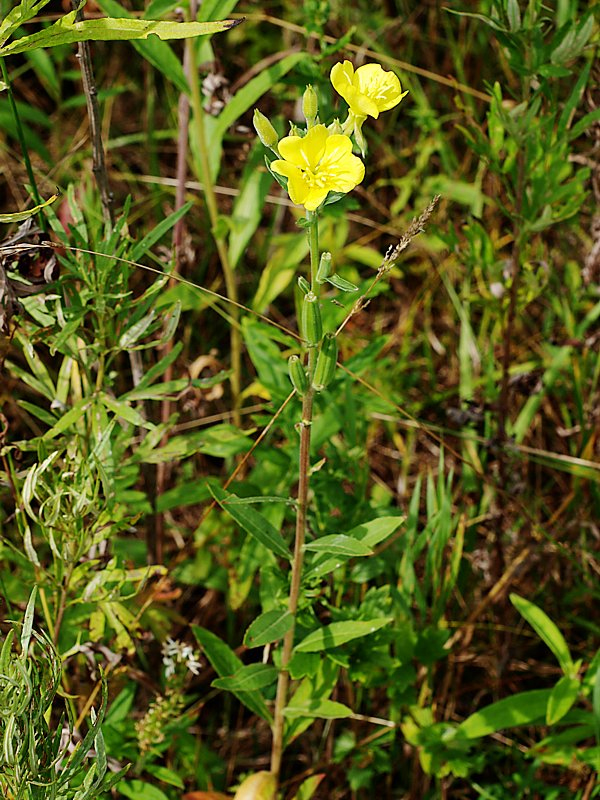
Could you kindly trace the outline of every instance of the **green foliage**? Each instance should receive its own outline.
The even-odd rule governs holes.
[[[8,611],[0,657],[0,788],[8,799],[119,797],[175,800],[188,792],[226,792],[257,764],[266,769],[273,730],[282,722],[282,798],[397,796],[586,799],[600,795],[592,780],[600,765],[600,668],[595,520],[599,514],[597,416],[599,386],[594,208],[597,168],[593,146],[600,118],[593,90],[598,15],[584,3],[493,0],[464,8],[396,8],[393,21],[382,4],[284,3],[265,19],[243,0],[202,2],[197,20],[171,0],[147,3],[100,0],[102,19],[44,18],[48,0],[27,0],[2,7],[0,125],[6,180],[5,225],[37,215],[43,230],[21,228],[0,245],[0,301],[3,313],[0,455],[0,589]],[[259,104],[271,141],[309,126],[343,117],[347,106],[334,98],[328,76],[336,60],[362,61],[396,71],[411,91],[400,106],[365,121],[358,148],[369,147],[365,182],[350,195],[332,191],[314,216],[289,207],[288,180],[272,170],[251,130],[251,110]],[[109,224],[89,172],[90,143],[78,112],[85,105],[72,44],[91,40],[116,220]],[[176,143],[198,179],[173,199]],[[410,224],[436,193],[443,195],[434,219]],[[305,514],[305,539],[295,543],[299,514]],[[297,479],[304,468],[309,488],[303,502]],[[248,16],[239,27],[217,17]]]

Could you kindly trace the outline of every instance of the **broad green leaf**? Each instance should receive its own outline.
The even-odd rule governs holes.
[[[577,699],[580,689],[580,681],[576,678],[564,675],[553,688],[548,703],[546,713],[546,724],[553,725],[565,716]]]
[[[118,788],[120,793],[130,800],[169,800],[166,794],[155,786],[139,779],[135,779],[130,781],[121,781]]]
[[[365,620],[336,622],[312,632],[294,648],[296,652],[317,652],[337,647],[355,639],[370,635],[391,622],[391,617]]]
[[[280,640],[291,629],[293,622],[293,617],[289,611],[271,610],[262,614],[250,624],[244,637],[244,644],[248,647],[259,647]]]
[[[248,438],[252,431],[240,431],[232,425],[220,424],[203,431],[194,431],[183,435],[175,436],[163,446],[149,452],[143,459],[149,463],[158,463],[179,460],[190,456],[196,453],[201,453],[219,458],[226,458],[248,450],[252,445],[252,440]]]
[[[75,12],[70,12],[46,29],[30,35],[22,37],[0,48],[0,57],[17,54],[40,47],[44,48],[76,43],[82,41],[129,41],[137,39],[147,39],[151,36],[157,36],[160,40],[179,39],[208,35],[227,30],[237,25],[237,21],[228,20],[204,23],[192,22],[183,23],[140,19],[116,19],[108,18],[84,20],[79,22],[75,20]]]
[[[305,545],[305,550],[319,553],[352,557],[368,556],[373,554],[372,549],[360,541],[349,536],[341,535],[330,535],[322,537]]]
[[[363,544],[371,548],[374,547],[393,533],[404,523],[406,517],[381,517],[359,525],[348,532],[347,536],[352,537],[358,540]]]
[[[214,669],[221,678],[234,674],[244,666],[242,662],[229,647],[229,646],[213,633],[197,625],[192,625],[193,632],[197,640]],[[262,696],[257,692],[235,691],[233,693],[247,708],[271,724],[272,719],[271,715]]]
[[[159,780],[170,785],[172,785],[180,789],[185,789],[185,785],[181,777],[174,771],[159,765],[146,765],[145,770]]]
[[[525,725],[544,718],[551,693],[550,688],[519,693],[492,704],[471,715],[459,725],[459,730],[470,739],[479,738],[504,729]]]
[[[527,600],[513,593],[509,598],[519,612],[551,650],[557,659],[565,675],[571,676],[573,669],[573,664],[568,646],[561,632],[552,620],[539,607]]]
[[[273,684],[277,679],[277,670],[273,665],[262,664],[252,664],[244,666],[238,670],[232,675],[215,679],[211,685],[215,687],[229,691],[255,691]]]
[[[228,505],[227,500],[229,496],[236,497],[217,487],[211,487],[211,491],[216,500],[240,527],[275,554],[286,559],[291,560],[291,554],[281,535],[271,523],[262,515],[251,507],[236,505]]]
[[[54,194],[49,199],[34,207],[25,211],[4,214],[0,214],[0,223],[9,223],[22,221],[34,215],[42,209],[53,203],[59,196],[59,194]]]
[[[353,712],[349,707],[341,703],[329,700],[323,700],[321,701],[311,702],[301,705],[290,705],[285,708],[284,713],[285,717],[289,719],[294,719],[300,717],[305,717],[329,719],[339,719],[351,717]]]

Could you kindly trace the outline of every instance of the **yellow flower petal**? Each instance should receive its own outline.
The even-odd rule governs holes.
[[[394,73],[384,71],[379,64],[368,64],[360,67],[355,71],[350,61],[335,64],[331,71],[330,78],[335,89],[347,102],[351,112],[357,116],[370,116],[377,119],[380,112],[391,109],[400,102],[407,92],[402,92],[400,82]]]
[[[282,139],[279,143],[279,150],[280,154],[285,160],[290,162],[302,169],[310,168],[314,170],[317,166],[323,154],[328,134],[327,128],[323,125],[316,125],[308,131],[305,137],[293,136],[289,136]]]
[[[352,142],[348,136],[341,134],[330,134],[325,125],[317,125],[309,130],[305,137],[291,136],[281,140],[279,144],[279,151],[282,158],[272,162],[271,169],[288,178],[288,192],[292,201],[310,211],[316,210],[326,198],[330,191],[346,193],[352,190],[364,178],[364,163],[352,153]]]

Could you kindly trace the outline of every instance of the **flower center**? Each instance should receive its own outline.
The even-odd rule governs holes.
[[[330,183],[333,177],[331,173],[326,170],[321,170],[317,167],[316,171],[311,170],[310,168],[302,170],[302,174],[304,181],[310,189],[323,189]]]

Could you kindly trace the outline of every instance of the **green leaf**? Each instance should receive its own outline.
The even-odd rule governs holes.
[[[352,557],[368,556],[373,554],[372,549],[360,541],[349,536],[343,535],[327,535],[305,545],[305,550],[320,553]]]
[[[99,398],[103,405],[117,416],[135,426],[152,430],[155,426],[146,420],[137,409],[131,406],[125,401],[111,397],[105,393],[100,393]]]
[[[278,531],[263,515],[249,507],[237,505],[230,505],[226,502],[229,497],[238,498],[218,487],[211,487],[212,495],[222,507],[242,529],[278,556],[291,560],[291,554],[288,547]]]
[[[128,781],[121,781],[119,784],[119,792],[130,800],[169,800],[169,798],[159,789],[153,785],[138,779]]]
[[[250,624],[244,637],[244,644],[248,647],[259,647],[280,640],[291,629],[293,622],[293,617],[289,611],[271,610],[262,614]]]
[[[548,702],[552,690],[545,689],[519,693],[492,704],[474,713],[460,724],[459,730],[469,738],[479,738],[504,729],[526,725],[545,717]]]
[[[34,215],[43,208],[48,206],[56,201],[60,195],[58,194],[54,194],[49,199],[34,207],[25,211],[17,212],[6,214],[0,214],[0,223],[9,223],[22,221]]]
[[[23,659],[26,661],[33,628],[33,622],[35,610],[35,601],[38,587],[34,586],[31,592],[27,605],[23,621],[23,626],[20,640]]]
[[[314,793],[325,776],[325,773],[313,775],[302,782],[292,800],[311,800]]]
[[[393,618],[378,618],[370,620],[336,622],[312,632],[295,647],[295,652],[317,652],[337,647],[355,639],[370,635],[391,622]]]
[[[398,529],[405,522],[405,517],[393,517],[389,516],[377,518],[365,523],[362,523],[348,532],[347,536],[357,539],[367,546],[372,548],[384,540]]]
[[[192,625],[192,629],[195,636],[214,669],[220,677],[230,676],[240,670],[244,665],[226,643],[209,631],[197,625]],[[233,693],[247,708],[271,724],[272,719],[271,715],[262,696],[257,692],[235,691]]]
[[[266,664],[250,664],[243,667],[236,671],[233,675],[215,679],[211,685],[215,687],[229,691],[254,691],[273,684],[277,679],[277,670],[274,666]]]
[[[157,36],[160,40],[182,39],[204,35],[209,35],[229,29],[237,25],[239,21],[227,20],[203,23],[193,22],[184,23],[138,19],[119,19],[107,18],[76,21],[76,12],[70,12],[49,27],[36,33],[22,37],[0,48],[0,58],[41,47],[45,48],[76,43],[82,41],[129,41],[137,39],[147,39],[151,36]]]
[[[133,261],[137,261],[146,254],[155,243],[176,224],[179,219],[186,215],[193,205],[190,201],[186,203],[155,226],[138,242],[133,247],[128,257]]]
[[[145,770],[159,780],[170,785],[172,785],[180,789],[185,789],[185,784],[179,775],[175,772],[165,767],[158,765],[146,765]]]
[[[61,417],[53,428],[46,432],[42,438],[45,440],[53,438],[65,431],[83,417],[92,404],[92,400],[84,397],[80,400],[68,411]]]
[[[553,725],[565,716],[565,714],[569,711],[579,695],[580,687],[580,682],[578,678],[571,677],[564,675],[553,688],[548,703],[546,713],[546,724]]]
[[[572,676],[573,664],[568,646],[561,632],[555,624],[539,607],[527,600],[513,593],[510,597],[511,602],[519,612],[551,650],[557,659],[565,675]]]
[[[223,424],[214,426],[207,430],[190,432],[184,435],[174,436],[167,444],[152,451],[145,456],[145,462],[154,463],[168,462],[182,459],[197,453],[201,453],[218,458],[226,458],[248,450],[253,442],[248,438],[252,431],[240,431],[232,425]]]
[[[301,717],[305,717],[329,719],[341,719],[351,717],[353,712],[349,707],[341,703],[329,700],[323,700],[315,702],[308,702],[302,705],[289,705],[284,710],[285,717],[289,719],[293,719]]]

